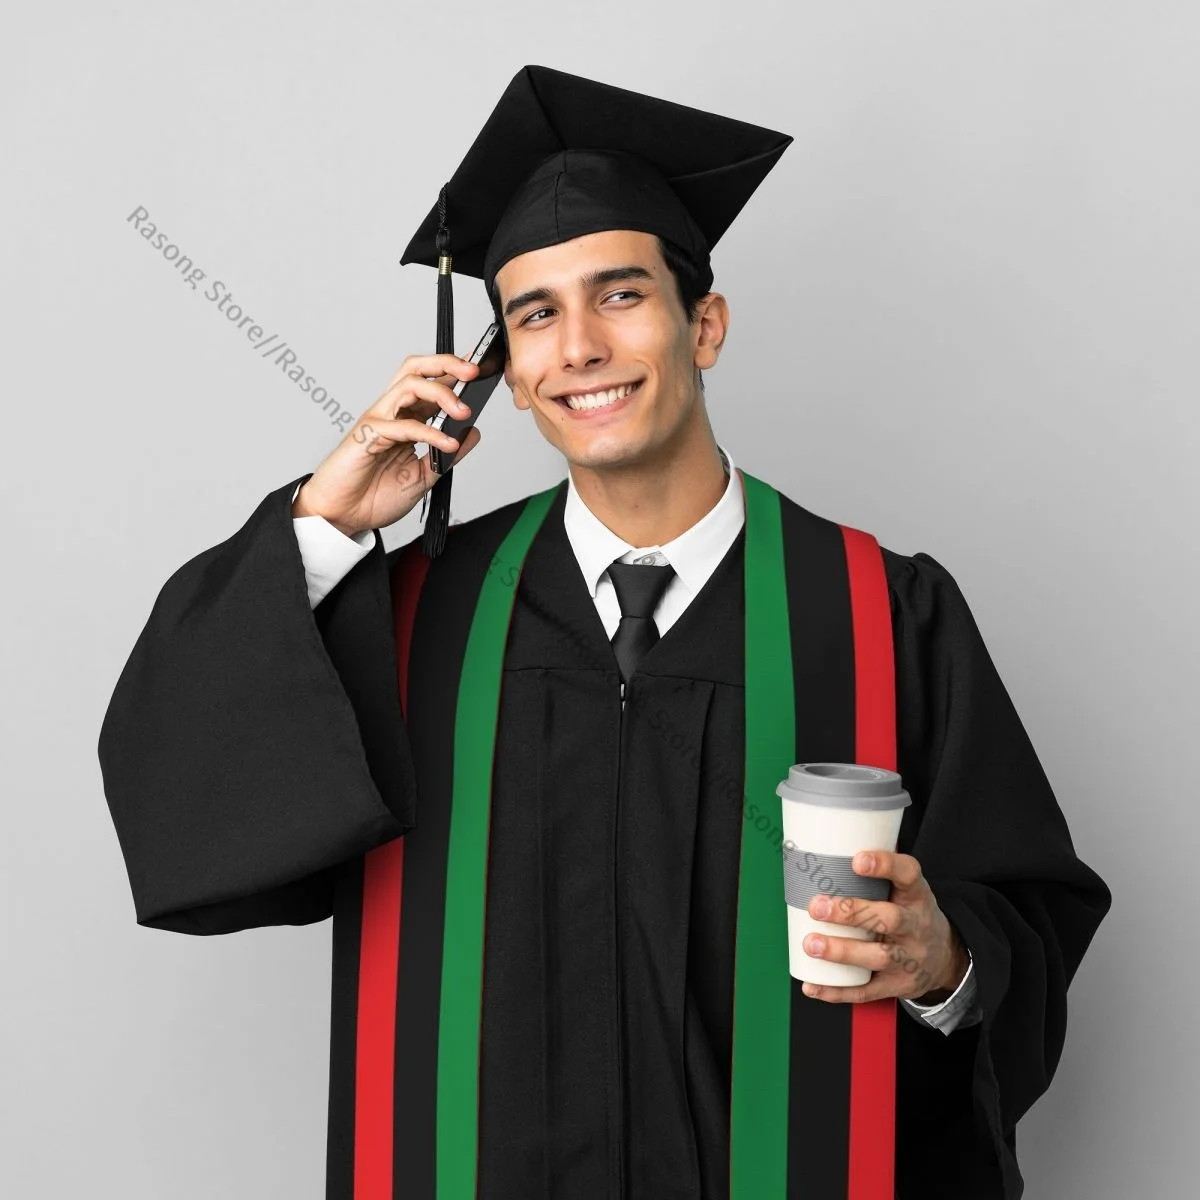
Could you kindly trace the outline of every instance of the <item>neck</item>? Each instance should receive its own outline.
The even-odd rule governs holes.
[[[588,508],[607,528],[635,548],[663,545],[682,534],[709,513],[723,496],[728,480],[715,439],[706,422],[703,429],[651,462],[632,464],[624,467],[599,469],[570,466],[573,485]]]

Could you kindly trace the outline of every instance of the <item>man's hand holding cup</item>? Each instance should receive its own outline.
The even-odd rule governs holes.
[[[879,940],[811,933],[804,938],[804,952],[822,960],[861,966],[873,972],[868,984],[844,987],[804,983],[804,994],[833,1003],[862,1003],[889,997],[904,998],[928,1005],[945,1000],[961,983],[970,961],[961,935],[943,913],[917,859],[907,854],[877,850],[856,854],[851,865],[857,874],[891,881],[890,900],[866,900],[843,895],[815,895],[808,905],[808,914],[823,924],[848,927],[876,935]]]

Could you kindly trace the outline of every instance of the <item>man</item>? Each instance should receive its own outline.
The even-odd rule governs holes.
[[[116,689],[99,743],[106,788],[142,925],[201,934],[334,918],[328,1196],[812,1199],[1021,1195],[1014,1126],[1049,1084],[1064,1044],[1066,989],[1112,899],[1104,882],[1075,855],[1063,816],[954,579],[929,555],[903,556],[805,509],[739,469],[713,436],[699,371],[715,366],[731,322],[727,300],[711,290],[708,252],[790,141],[784,135],[534,66],[519,72],[404,257],[439,266],[439,354],[407,358],[387,389],[316,471],[271,493],[234,537],[185,564],[166,584]],[[449,261],[484,280],[506,340],[505,382],[569,465],[565,483],[385,555],[378,533],[432,490],[448,499],[419,443],[466,457],[479,431],[458,443],[425,423],[438,411],[463,416],[450,386],[477,370],[449,352]],[[804,989],[788,975],[775,784],[800,761],[858,762],[897,769],[910,796],[896,849],[853,860],[861,883],[812,916],[880,936],[807,939],[806,952],[871,970],[865,987]]]

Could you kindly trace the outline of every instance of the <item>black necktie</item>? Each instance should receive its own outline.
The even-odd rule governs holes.
[[[659,631],[653,619],[653,613],[675,572],[673,567],[623,563],[615,561],[607,568],[622,612],[621,620],[611,642],[620,668],[622,683],[627,683],[641,658],[659,639]]]

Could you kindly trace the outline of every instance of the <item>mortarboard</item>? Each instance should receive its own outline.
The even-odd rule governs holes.
[[[712,284],[709,253],[793,139],[783,133],[545,67],[530,64],[516,73],[467,153],[405,250],[400,264],[415,262],[438,268],[437,353],[454,353],[452,270],[483,279],[489,294],[500,267],[517,255],[599,231],[625,228],[654,234],[675,243]],[[452,470],[434,484],[422,548],[431,558],[442,552],[448,519]]]

